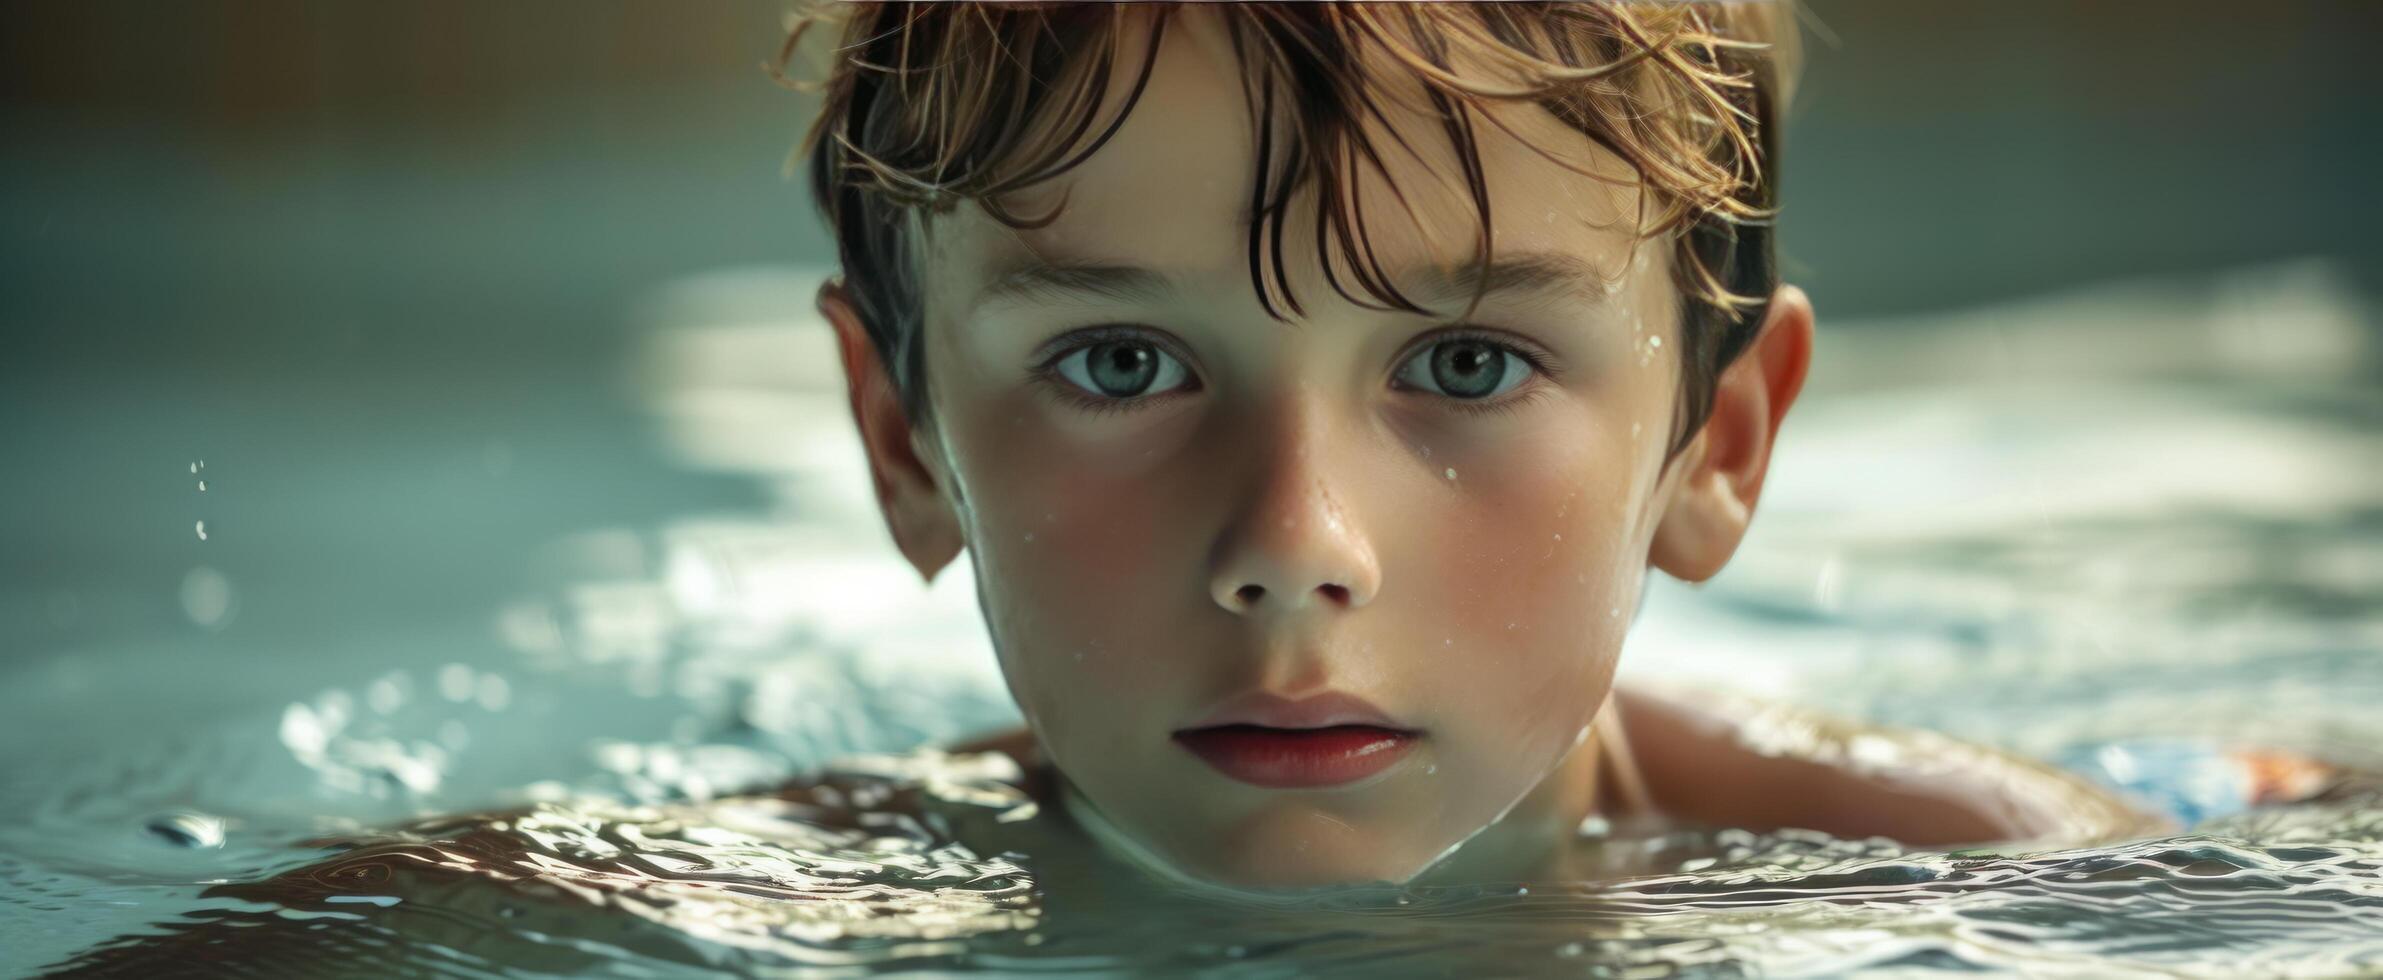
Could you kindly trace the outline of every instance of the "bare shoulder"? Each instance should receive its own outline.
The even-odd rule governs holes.
[[[1842,836],[1881,836],[1919,847],[2013,841],[2065,844],[2149,836],[2173,829],[2162,820],[2143,814],[2077,776],[2026,758],[1935,732],[1870,725],[1795,706],[1708,689],[1636,684],[1616,690],[1624,731],[1653,801],[1667,814],[1696,822],[1761,830],[1800,826]]]

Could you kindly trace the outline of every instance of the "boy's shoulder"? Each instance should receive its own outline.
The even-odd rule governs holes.
[[[1754,829],[1803,828],[1851,838],[1885,837],[1910,846],[1950,846],[1996,842],[2070,845],[2151,835],[2174,829],[2168,821],[2138,810],[2081,776],[2017,754],[1936,732],[1876,725],[1788,703],[1707,687],[1638,682],[1616,688],[1632,760],[1654,801],[1667,817],[1702,825]]]

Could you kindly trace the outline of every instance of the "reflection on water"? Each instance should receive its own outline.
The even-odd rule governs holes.
[[[468,974],[907,967],[1030,973],[1248,967],[1262,973],[1829,974],[1999,967],[2074,975],[2348,973],[2383,971],[2383,796],[2356,779],[2301,805],[2214,816],[2177,838],[2039,853],[1910,853],[1889,842],[1723,830],[1595,840],[1611,866],[1664,873],[1596,884],[1350,890],[1257,906],[1177,894],[1100,861],[1051,858],[1077,830],[1026,802],[1005,762],[913,750],[1014,722],[975,614],[965,563],[922,591],[876,530],[824,332],[783,312],[808,309],[808,276],[749,269],[693,280],[657,298],[633,378],[677,464],[762,480],[769,509],[572,534],[535,553],[478,556],[526,568],[534,585],[479,619],[341,639],[335,651],[248,630],[229,577],[180,586],[179,603],[213,645],[172,638],[57,660],[0,689],[0,718],[101,690],[156,706],[220,702],[230,721],[162,730],[129,723],[108,743],[54,746],[0,780],[0,799],[24,817],[0,829],[0,971],[64,963],[142,975],[158,964],[235,954],[272,971],[306,973],[413,968]],[[1791,421],[1757,532],[1730,571],[1705,589],[1658,588],[1631,639],[1625,669],[1669,681],[1706,681],[2066,760],[2151,759],[2166,746],[2272,744],[2379,771],[2383,568],[2383,395],[2342,365],[2365,356],[2366,313],[2305,266],[2242,279],[2263,304],[2194,303],[2214,336],[2242,316],[2273,342],[2248,373],[2203,364],[2047,378],[2031,331],[2066,322],[2107,356],[2177,303],[2141,286],[2037,303],[1936,328],[1824,335],[1854,349]],[[2016,345],[2008,356],[1928,376],[1943,354]],[[746,797],[837,760],[833,774],[806,790]],[[327,679],[285,697],[290,670]]]

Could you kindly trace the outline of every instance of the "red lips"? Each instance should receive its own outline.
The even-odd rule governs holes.
[[[1344,725],[1307,729],[1272,728],[1241,723],[1178,731],[1174,740],[1228,777],[1265,788],[1317,788],[1349,783],[1380,772],[1400,760],[1420,737],[1418,733],[1369,725]]]
[[[1405,756],[1423,733],[1397,723],[1378,707],[1354,695],[1328,691],[1296,700],[1261,690],[1233,697],[1173,735],[1177,743],[1229,777],[1265,788],[1317,788],[1353,782],[1386,769]]]

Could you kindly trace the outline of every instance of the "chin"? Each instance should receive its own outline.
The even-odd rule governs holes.
[[[1308,809],[1297,812],[1259,816],[1222,835],[1201,854],[1187,855],[1173,863],[1187,875],[1213,885],[1242,890],[1284,890],[1403,882],[1424,871],[1436,850],[1426,851],[1383,839],[1384,835]]]

